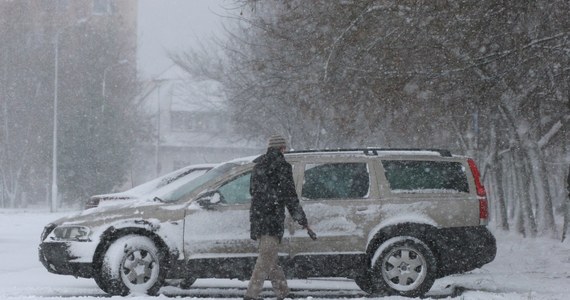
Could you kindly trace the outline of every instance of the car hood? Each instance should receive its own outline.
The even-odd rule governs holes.
[[[96,199],[105,200],[110,200],[121,199],[119,200],[126,199],[132,199],[141,198],[141,195],[138,195],[125,192],[120,193],[105,194],[95,195],[90,198]]]
[[[184,215],[184,210],[185,204],[165,203],[141,199],[130,199],[132,200],[120,201],[111,205],[106,205],[89,209],[61,218],[51,223],[58,225],[79,225],[95,227],[123,220],[136,219],[147,219],[168,220],[177,219],[180,212]]]

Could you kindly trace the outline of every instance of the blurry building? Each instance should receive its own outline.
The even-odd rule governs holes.
[[[147,109],[148,120],[155,133],[135,149],[132,168],[126,171],[128,182],[120,190],[143,182],[186,165],[201,163],[215,163],[241,156],[259,153],[260,148],[238,139],[232,134],[219,86],[211,82],[185,82],[173,72],[168,72],[148,82],[141,82],[142,91],[137,90],[137,48],[138,0],[0,0],[0,27],[4,27],[2,53],[13,53],[25,48],[27,52],[17,59],[29,60],[30,69],[36,70],[38,84],[34,96],[45,101],[37,105],[43,108],[43,140],[48,140],[42,145],[51,145],[53,117],[54,94],[58,95],[58,119],[63,120],[66,112],[71,113],[77,101],[93,101],[93,111],[100,114],[113,109],[113,103],[132,99],[137,95]],[[21,196],[23,204],[50,203],[52,178],[51,167],[52,148],[43,146],[32,164],[25,167],[31,169],[22,184],[27,194]],[[65,123],[58,122],[59,163],[65,155],[61,153],[66,138]],[[0,205],[4,206],[8,190],[3,183],[0,187]],[[5,72],[24,68],[17,64],[22,62],[9,61],[12,65],[3,67]],[[12,59],[14,55],[5,55],[6,59]]]
[[[153,178],[191,164],[218,163],[240,157],[257,155],[264,151],[264,146],[245,140],[238,135],[234,133],[226,105],[225,96],[219,83],[211,80],[201,81],[186,81],[184,76],[176,66],[172,66],[165,72],[154,79],[143,83],[143,90],[141,96],[155,129],[155,135],[154,140],[143,144],[136,155],[133,170],[132,185],[136,185]]]
[[[14,162],[9,159],[0,162],[0,171],[5,171],[2,176],[16,178],[10,174],[19,168],[24,171],[17,183],[17,190],[5,182],[0,185],[0,206],[44,204],[51,199],[52,165],[50,161],[53,154],[52,141],[55,94],[58,102],[58,141],[65,141],[65,125],[62,121],[65,110],[78,100],[96,99],[103,105],[128,98],[124,82],[129,82],[131,87],[136,87],[137,0],[0,0],[0,22],[2,42],[0,49],[3,75],[0,81],[0,90],[6,91],[6,86],[19,87],[9,94],[3,94],[0,98],[0,103],[10,103],[14,106],[29,105],[23,108],[32,112],[27,115],[16,111],[17,117],[33,116],[32,121],[37,121],[37,126],[19,126],[30,129],[37,137],[31,146],[35,155],[29,155],[20,161]],[[6,203],[9,191],[17,196],[10,197],[16,204]],[[16,125],[9,128],[12,135],[20,134]],[[26,125],[34,122],[21,118],[22,123]],[[11,155],[18,154],[18,150],[9,149]],[[105,38],[112,42],[100,43]],[[34,100],[33,107],[28,104]]]

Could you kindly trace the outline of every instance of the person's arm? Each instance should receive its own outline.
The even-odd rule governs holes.
[[[279,169],[279,175],[280,179],[279,185],[279,189],[281,193],[281,197],[285,200],[285,204],[292,218],[297,222],[304,228],[308,228],[308,222],[304,211],[300,204],[296,191],[293,178],[291,165],[287,163],[282,165]]]

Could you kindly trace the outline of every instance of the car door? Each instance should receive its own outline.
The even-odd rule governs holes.
[[[325,266],[327,260],[331,262],[332,257],[359,255],[365,252],[368,231],[366,230],[375,219],[374,215],[379,209],[378,202],[374,200],[378,190],[373,181],[368,160],[356,160],[347,162],[317,162],[305,163],[301,166],[303,173],[300,180],[302,205],[307,215],[310,226],[318,235],[318,241],[312,241],[304,230],[291,230],[290,242],[290,255],[295,256],[319,256]],[[313,257],[313,261],[320,259]]]
[[[240,268],[236,268],[237,265],[248,266],[254,262],[257,255],[257,244],[250,239],[249,220],[249,210],[251,198],[249,191],[251,172],[247,171],[231,177],[206,193],[188,206],[185,219],[184,236],[184,249],[185,257],[194,268],[200,264],[200,272],[207,272],[201,276],[230,277],[238,276],[233,271],[239,272]]]

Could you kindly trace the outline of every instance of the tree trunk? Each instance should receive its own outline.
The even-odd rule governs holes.
[[[494,169],[493,175],[494,181],[496,198],[495,200],[497,203],[497,212],[498,210],[497,217],[498,215],[497,223],[502,230],[508,231],[509,227],[507,211],[507,207],[505,198],[505,194],[503,184],[503,174],[502,165],[497,161],[493,169]]]
[[[506,157],[503,163],[503,170],[505,170],[505,174],[507,182],[507,199],[509,199],[508,204],[507,202],[508,207],[508,211],[507,213],[510,218],[514,219],[516,218],[517,202],[518,197],[516,191],[518,190],[519,184],[517,180],[518,179],[514,162],[512,150]]]
[[[554,238],[556,235],[556,228],[554,220],[553,207],[548,181],[548,177],[546,173],[543,159],[537,145],[528,143],[525,146],[525,151],[529,161],[530,167],[530,174],[532,174],[532,182],[536,196],[537,205],[537,209],[536,213],[538,217],[538,231],[542,234],[549,234]]]
[[[562,239],[563,243],[566,237],[566,233],[568,233],[568,228],[570,225],[570,168],[568,171],[568,178],[566,184],[566,192],[567,194],[566,199],[567,200],[562,203],[562,207],[564,210],[564,223],[562,226]]]
[[[492,194],[488,195],[491,200],[495,202],[495,210],[497,213],[492,215],[495,219],[499,227],[503,230],[509,230],[508,220],[502,178],[503,175],[498,153],[498,140],[496,128],[498,116],[494,117],[490,129],[490,138],[489,157],[488,161],[484,166],[488,168],[490,186],[492,189]],[[485,176],[488,174],[484,171]]]
[[[519,182],[521,185],[519,191],[520,191],[519,196],[520,206],[521,212],[520,210],[519,216],[522,218],[520,226],[524,226],[525,232],[528,232],[531,237],[535,237],[537,233],[537,226],[536,222],[535,215],[532,209],[532,205],[529,188],[531,183],[529,177],[530,171],[529,169],[530,167],[523,158],[525,156],[521,153],[516,153],[515,159],[515,163],[517,168],[517,175],[519,178]]]
[[[562,232],[562,237],[561,241],[564,242],[568,230],[570,225],[570,191],[567,197],[566,196],[566,200],[563,204],[564,216],[564,220]]]

